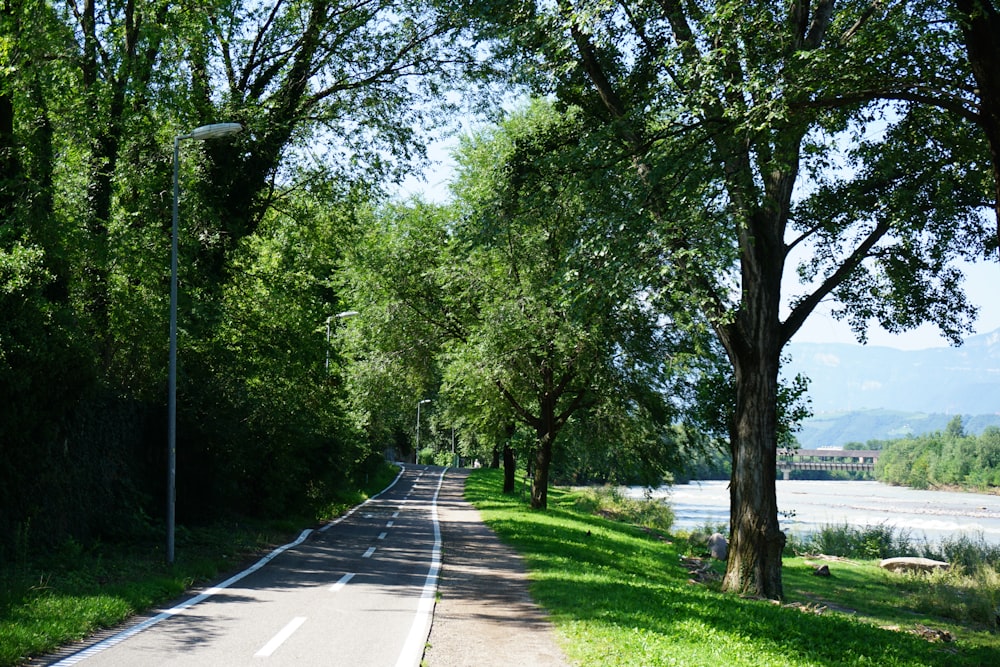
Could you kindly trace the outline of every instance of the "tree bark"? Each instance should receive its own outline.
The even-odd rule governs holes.
[[[511,494],[515,492],[516,467],[516,462],[513,449],[508,443],[503,446],[503,458],[504,476],[503,493],[507,494]]]
[[[730,536],[729,557],[723,583],[724,591],[772,599],[783,598],[781,570],[785,536],[779,529],[775,486],[776,474],[778,380],[781,351],[786,340],[779,316],[785,251],[783,236],[791,199],[791,188],[797,173],[797,134],[793,131],[775,144],[784,147],[784,169],[772,172],[764,183],[765,204],[758,208],[750,196],[749,157],[745,155],[730,162],[729,192],[738,216],[741,278],[743,298],[733,323],[715,325],[733,368],[736,398],[730,429],[730,443],[732,458]]]
[[[535,473],[532,481],[531,500],[531,509],[547,509],[547,493],[549,474],[549,466],[552,456],[552,439],[539,432],[538,436],[539,441],[534,453]]]
[[[954,0],[954,5],[962,16],[960,23],[970,64],[977,84],[980,101],[979,122],[986,136],[989,146],[994,177],[994,209],[1000,238],[1000,12],[990,0]]]
[[[726,591],[781,600],[783,594],[781,568],[785,536],[779,529],[775,486],[778,367],[777,355],[770,354],[759,360],[749,355],[734,362],[737,398],[731,431],[732,475],[730,485],[730,522],[731,532],[728,561],[722,588]]]
[[[549,396],[545,396],[540,403],[540,414],[536,426],[536,445],[534,453],[535,468],[531,494],[531,508],[536,509],[547,509],[547,493],[549,477],[549,470],[552,457],[552,447],[556,434],[556,408],[555,401]]]
[[[516,481],[516,461],[514,451],[511,445],[511,440],[516,432],[517,426],[513,421],[505,427],[505,441],[502,449],[504,472],[504,478],[503,493],[512,495],[515,491]]]

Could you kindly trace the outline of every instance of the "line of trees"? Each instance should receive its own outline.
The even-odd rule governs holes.
[[[429,3],[287,1],[275,3],[155,0],[144,2],[6,0],[0,4],[0,558],[14,548],[144,531],[164,512],[172,139],[206,123],[239,122],[245,130],[231,141],[184,142],[180,160],[181,199],[178,412],[178,520],[191,521],[230,512],[307,513],[364,471],[372,451],[348,413],[338,356],[327,371],[324,320],[351,305],[336,284],[338,268],[355,235],[354,209],[422,153],[418,133],[442,107],[425,105],[448,80],[463,48],[450,42],[454,23]]]
[[[555,455],[562,475],[593,471],[612,456],[627,474],[657,476],[712,440],[726,443],[731,464],[731,544],[724,588],[734,592],[780,599],[782,546],[774,488],[776,453],[802,411],[803,382],[779,383],[782,349],[820,302],[834,299],[861,339],[872,321],[894,331],[931,321],[956,343],[976,312],[965,299],[955,260],[980,258],[996,249],[996,231],[984,215],[998,204],[997,2],[993,0],[930,1],[567,0],[505,3],[288,0],[272,3],[5,0],[0,7],[0,469],[0,535],[105,532],[158,506],[165,371],[171,138],[207,122],[240,122],[247,130],[232,141],[184,145],[179,456],[182,515],[206,508],[277,512],[315,502],[388,448],[407,452],[417,403],[431,397],[442,429],[457,425],[465,442],[509,459],[520,437],[532,464],[532,504],[543,508]],[[546,100],[467,140],[451,204],[386,202],[378,186],[405,173],[426,124],[452,115],[453,90],[486,108],[514,94]],[[332,350],[323,335],[326,317],[348,308],[363,312],[331,333]],[[787,275],[797,271],[803,288],[789,294]]]
[[[985,228],[982,209],[995,203],[996,162],[988,163],[997,90],[989,74],[997,67],[986,55],[999,38],[988,30],[998,11],[996,2],[947,3],[798,0],[791,2],[591,2],[562,0],[491,5],[470,4],[468,11],[478,34],[517,81],[583,111],[592,132],[603,133],[608,164],[629,166],[644,189],[637,212],[656,222],[660,292],[678,296],[683,309],[698,312],[713,330],[729,361],[733,400],[723,410],[732,461],[730,547],[724,590],[780,599],[783,536],[778,523],[774,474],[780,430],[778,373],[782,349],[820,302],[833,298],[862,339],[870,320],[894,331],[932,320],[955,342],[975,310],[962,297],[953,258],[981,256],[996,240]],[[783,278],[796,250],[807,255],[797,268],[806,291],[786,295]]]
[[[969,489],[984,490],[991,487],[1000,487],[1000,428],[989,426],[978,436],[966,433],[960,416],[956,416],[943,431],[883,442],[876,468],[876,478],[885,483],[921,489],[936,487],[960,487]]]
[[[350,290],[367,316],[358,321],[352,394],[359,401],[374,400],[409,368],[427,367],[419,396],[433,396],[435,418],[444,425],[460,424],[464,455],[490,461],[493,448],[504,454],[506,490],[514,490],[514,459],[520,454],[532,476],[531,505],[544,510],[551,470],[563,480],[602,479],[657,485],[677,462],[684,431],[676,429],[699,376],[689,364],[713,353],[705,335],[684,334],[663,317],[662,300],[649,292],[651,263],[637,259],[656,250],[648,245],[652,223],[621,203],[636,195],[632,172],[598,170],[593,146],[585,141],[579,110],[560,111],[550,104],[537,101],[499,125],[467,137],[457,152],[458,172],[450,204],[404,203],[374,211],[369,235],[352,253]],[[525,447],[511,444],[524,430]]]

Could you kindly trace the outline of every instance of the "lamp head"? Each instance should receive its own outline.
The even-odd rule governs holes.
[[[243,126],[239,123],[217,123],[197,127],[188,134],[180,138],[187,139],[204,140],[232,135],[237,133],[243,130]]]

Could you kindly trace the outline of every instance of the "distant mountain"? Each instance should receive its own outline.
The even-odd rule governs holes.
[[[842,344],[792,343],[786,348],[791,359],[782,372],[788,378],[800,373],[810,378],[809,392],[814,416],[797,436],[803,445],[834,445],[846,442],[891,438],[943,429],[952,415],[963,414],[969,432],[977,432],[990,423],[1000,424],[1000,330],[991,333],[970,337],[959,347],[941,347],[907,351],[885,347]]]
[[[817,413],[811,418],[803,422],[801,430],[795,434],[800,446],[806,449],[817,449],[823,447],[843,447],[850,443],[865,443],[871,440],[889,440],[936,431],[943,431],[955,415],[951,414],[894,411],[890,410],[866,410],[831,413]],[[1000,426],[1000,414],[971,415],[963,414],[963,427],[968,434],[978,434],[988,426]]]
[[[952,414],[983,414],[1000,413],[1000,330],[991,333],[971,337],[960,347],[941,347],[907,351],[885,347],[842,344],[792,343],[786,348],[791,360],[782,371],[787,378],[801,373],[811,379],[809,391],[814,413],[877,409]]]

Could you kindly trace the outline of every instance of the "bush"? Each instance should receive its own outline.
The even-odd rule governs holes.
[[[913,604],[916,609],[939,616],[955,619],[959,621],[977,623],[996,630],[998,626],[998,610],[1000,606],[1000,572],[986,564],[971,569],[958,564],[946,571],[940,570],[930,573],[912,573],[901,575]]]
[[[924,545],[922,555],[926,557],[945,561],[971,571],[983,567],[996,568],[1000,567],[1000,545],[987,543],[982,533],[975,537],[962,534],[955,537],[947,538],[938,543]]]
[[[885,523],[856,527],[847,524],[823,526],[820,531],[804,538],[789,541],[789,546],[799,553],[820,553],[835,556],[870,560],[918,554],[918,548],[912,542],[909,532],[899,530]]]
[[[619,488],[607,486],[603,487],[588,487],[577,490],[574,496],[574,508],[582,512],[597,514],[615,520],[665,532],[669,531],[674,521],[674,516],[670,507],[663,501],[652,499],[634,499],[624,496]]]

